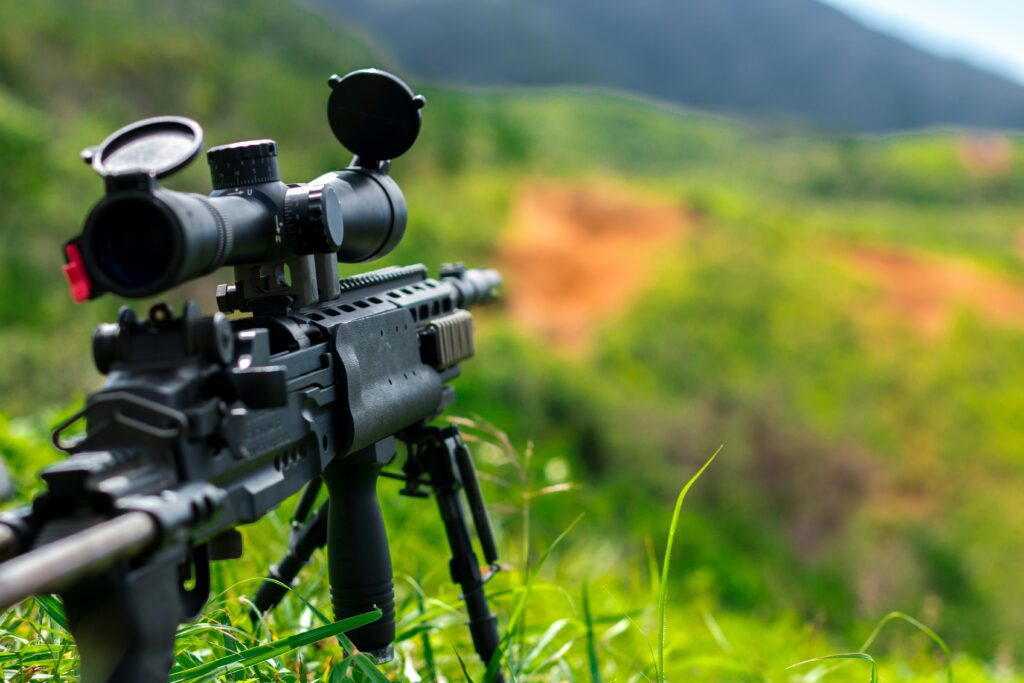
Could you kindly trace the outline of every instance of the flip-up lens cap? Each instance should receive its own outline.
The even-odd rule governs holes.
[[[332,91],[328,101],[328,118],[332,132],[345,148],[362,158],[379,161],[394,159],[406,152],[415,142],[421,127],[421,111],[426,99],[416,94],[399,78],[389,73],[374,69],[353,71],[344,77],[332,76],[329,81]]]
[[[202,128],[194,121],[185,117],[165,116],[141,120],[115,131],[97,147],[82,151],[83,159],[89,163],[97,173],[104,177],[133,173],[145,173],[161,178],[176,172],[192,161],[200,153],[203,137]]]

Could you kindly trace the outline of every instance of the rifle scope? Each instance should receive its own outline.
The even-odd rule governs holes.
[[[214,192],[208,196],[159,188],[156,181],[184,167],[198,155],[202,145],[202,130],[196,122],[182,117],[159,117],[140,121],[116,131],[99,146],[85,150],[82,157],[106,180],[107,195],[91,210],[80,236],[65,245],[66,271],[76,300],[92,299],[106,291],[130,298],[149,297],[223,266],[269,263],[312,254],[336,254],[340,262],[355,263],[378,259],[396,247],[405,232],[406,204],[398,185],[387,174],[391,160],[411,148],[419,132],[424,98],[415,95],[398,77],[376,70],[364,70],[329,79],[328,121],[336,137],[355,157],[349,167],[325,174],[305,184],[284,184],[278,172],[277,145],[273,140],[252,140],[214,147],[207,152]]]

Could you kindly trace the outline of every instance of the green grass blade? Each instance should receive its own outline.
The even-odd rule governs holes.
[[[509,643],[514,636],[525,609],[535,578],[554,549],[577,525],[582,520],[582,513],[574,519],[545,550],[531,570],[528,576],[525,588],[520,595],[509,619],[505,634],[497,650],[488,664],[485,680],[489,681],[494,679]]]
[[[275,641],[230,654],[194,668],[173,673],[169,679],[170,683],[199,680],[214,674],[221,676],[250,667],[277,656],[333,636],[341,636],[344,632],[379,620],[382,614],[379,609],[366,614],[359,615],[297,634]],[[378,671],[379,681],[388,680]]]
[[[728,653],[732,652],[733,648],[714,616],[709,610],[702,608],[701,613],[702,619],[706,627],[718,645],[724,652]]]
[[[354,668],[358,669],[367,680],[374,681],[378,683],[388,683],[387,677],[383,675],[372,660],[367,656],[363,654],[356,654],[357,650],[355,646],[347,636],[342,632],[337,635],[338,640],[347,656],[353,663]]]
[[[946,660],[947,682],[953,683],[954,679],[952,651],[947,644],[935,631],[916,619],[902,612],[895,611],[888,614],[880,620],[862,646],[860,651],[866,651],[874,642],[882,630],[888,623],[898,620],[908,623],[924,634],[943,651]]]
[[[631,614],[627,611],[623,610],[619,607],[621,615],[628,621],[629,625],[639,633],[647,646],[651,659],[652,664],[657,671],[657,657],[653,647],[647,634],[635,620]],[[605,587],[608,596],[615,600],[610,591]],[[650,680],[641,671],[640,673],[645,679]]]
[[[25,664],[36,665],[49,664],[54,665],[58,658],[53,649],[53,646],[47,643],[36,645],[32,645],[13,652],[7,652],[0,654],[0,668],[7,669],[14,668],[18,666],[24,668]]]
[[[437,629],[434,625],[427,623],[414,625],[399,632],[394,639],[394,643],[398,643],[415,638],[417,636],[424,636]]]
[[[346,657],[336,666],[332,667],[328,681],[331,683],[342,683],[352,666],[353,658]]]
[[[429,629],[422,631],[421,640],[425,669],[425,676],[427,681],[435,681],[437,678],[437,673],[432,646],[430,638]],[[426,612],[424,597],[420,584],[417,582],[414,588],[417,604],[417,611],[421,618],[425,618]]]
[[[878,683],[878,676],[877,663],[872,656],[864,652],[854,652],[850,653],[842,653],[827,655],[806,660],[788,666],[787,670],[809,664],[831,660],[861,660],[869,662],[871,666],[871,674],[870,683]]]
[[[904,613],[896,611],[888,614],[880,620],[863,644],[860,652],[829,655],[806,660],[787,667],[789,669],[810,663],[831,660],[845,660],[858,659],[872,662],[872,683],[877,683],[877,663],[866,651],[875,641],[885,626],[891,622],[899,620],[910,624],[929,638],[942,650],[946,658],[947,682],[953,683],[952,652],[943,639],[933,630],[916,619]]]
[[[594,625],[589,596],[589,585],[587,581],[584,581],[582,587],[582,606],[585,626],[586,628],[586,638],[589,672],[592,683],[601,683],[600,669],[597,655],[594,630]]]
[[[461,668],[463,674],[467,683],[474,683],[467,669],[465,662],[456,648],[452,646],[453,651],[456,657]]]
[[[560,619],[555,621],[546,629],[544,633],[530,652],[521,662],[521,669],[524,670],[536,661],[543,652],[554,639],[564,628],[569,623],[569,619]]]
[[[682,505],[689,490],[722,450],[722,446],[720,446],[697,472],[690,479],[683,487],[678,496],[675,505],[669,531],[660,579],[658,611],[658,658],[656,675],[659,683],[664,683],[665,679],[666,608],[668,593],[668,581],[672,548],[677,530]]]
[[[324,626],[335,623],[318,609],[301,593],[291,586],[270,577],[258,577],[239,581],[237,582],[221,593],[222,595],[243,585],[249,583],[257,583],[261,584],[265,582],[275,584],[286,589],[287,593],[296,596]],[[241,599],[248,606],[254,608],[253,604],[246,596]],[[260,614],[260,620],[262,621],[264,615]]]
[[[565,664],[564,658],[567,652],[572,648],[575,643],[575,639],[571,639],[563,644],[559,649],[552,653],[544,660],[540,664],[536,665],[531,673],[531,677],[536,676],[550,667],[554,667],[560,664]],[[574,680],[570,678],[565,680]]]
[[[50,619],[60,626],[63,631],[68,632],[69,628],[61,602],[55,597],[51,595],[41,595],[33,597]]]

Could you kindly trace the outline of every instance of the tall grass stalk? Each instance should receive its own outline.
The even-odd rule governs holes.
[[[593,618],[590,604],[589,591],[589,583],[585,580],[582,585],[582,593],[581,598],[584,620],[586,631],[586,640],[588,660],[591,683],[601,683],[600,667],[597,655],[594,630]]]
[[[583,517],[582,513],[573,520],[556,538],[539,557],[537,562],[527,574],[525,586],[517,601],[509,618],[505,634],[498,648],[488,666],[485,680],[493,680],[511,640],[523,628],[521,623],[535,579],[551,553],[560,543],[577,525]]]
[[[689,490],[722,450],[722,446],[720,446],[697,472],[693,475],[680,491],[676,501],[666,546],[660,578],[660,585],[658,603],[658,656],[656,676],[659,683],[664,683],[665,679],[666,615],[666,609],[668,594],[668,583],[671,555],[683,502]]]

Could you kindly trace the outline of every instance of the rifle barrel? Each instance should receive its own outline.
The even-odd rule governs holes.
[[[0,564],[0,611],[6,610],[34,594],[56,592],[70,585],[83,576],[100,570],[124,558],[136,554],[155,541],[158,535],[157,523],[147,514],[142,512],[130,512],[38,548]]]

